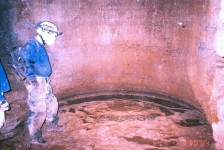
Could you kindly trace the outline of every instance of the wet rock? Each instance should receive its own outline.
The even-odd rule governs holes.
[[[154,103],[143,101],[138,101],[127,99],[113,99],[111,100],[86,102],[72,105],[64,106],[60,109],[67,111],[59,113],[59,124],[64,126],[66,128],[61,132],[43,132],[43,136],[47,140],[47,144],[40,147],[31,145],[29,149],[33,150],[40,149],[63,149],[67,150],[74,149],[82,149],[86,150],[99,149],[133,149],[137,150],[146,149],[188,149],[199,148],[209,149],[212,145],[212,136],[210,126],[206,123],[199,126],[191,125],[187,126],[183,125],[179,125],[173,120],[186,120],[186,114],[178,112],[173,115],[168,115],[162,111],[159,107],[152,104]],[[0,145],[4,145],[5,150],[18,146],[22,149],[26,148],[23,141],[27,141],[28,137],[24,138],[21,133],[11,139],[0,142]],[[197,115],[188,115],[188,119],[193,119],[203,117],[203,115]],[[200,113],[192,108],[188,111]],[[200,144],[201,141],[209,143],[204,145]],[[78,110],[73,112],[68,110]]]

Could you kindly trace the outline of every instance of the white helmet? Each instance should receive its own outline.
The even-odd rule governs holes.
[[[59,31],[57,27],[57,26],[52,23],[48,21],[43,21],[45,22],[39,21],[41,22],[38,22],[36,26],[37,28],[37,33],[41,35],[44,33],[44,34],[48,33],[46,34],[56,34],[56,36],[58,36],[62,34],[63,33]]]
[[[38,30],[36,30],[39,35],[41,39],[43,44],[52,45],[54,45],[55,44],[56,36],[60,35],[63,33],[58,30],[57,26],[50,22],[46,21],[43,22],[40,22],[36,25],[37,29]]]

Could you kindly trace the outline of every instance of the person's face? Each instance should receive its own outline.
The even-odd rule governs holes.
[[[45,34],[43,38],[44,38],[46,44],[49,45],[54,45],[56,40],[56,36],[58,36],[54,33],[52,34]]]

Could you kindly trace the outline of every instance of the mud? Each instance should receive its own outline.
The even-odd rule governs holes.
[[[38,149],[51,150],[124,150],[132,149],[139,150],[159,150],[200,149],[213,149],[213,144],[212,131],[203,114],[192,106],[173,100],[174,105],[170,105],[167,99],[160,99],[157,103],[148,97],[147,101],[139,99],[134,96],[121,96],[104,96],[97,100],[100,96],[93,97],[91,102],[91,97],[87,98],[87,102],[83,101],[79,103],[74,99],[66,102],[60,101],[61,105],[59,113],[59,124],[64,126],[64,130],[61,132],[47,132],[44,124],[43,129],[43,137],[48,143],[44,145],[31,145],[30,146],[25,124],[16,136],[0,142],[1,149],[8,150],[24,150],[34,150]]]

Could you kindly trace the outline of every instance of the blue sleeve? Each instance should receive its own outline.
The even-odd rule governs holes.
[[[23,60],[26,67],[26,74],[27,76],[35,74],[34,73],[34,68],[33,66],[35,62],[35,52],[36,50],[35,43],[34,43],[30,40],[24,47],[24,48],[21,54]]]
[[[2,92],[0,92],[0,103],[4,101],[4,97]]]
[[[6,92],[10,90],[10,86],[8,80],[4,69],[1,63],[0,64],[0,92],[3,93],[1,92]]]

